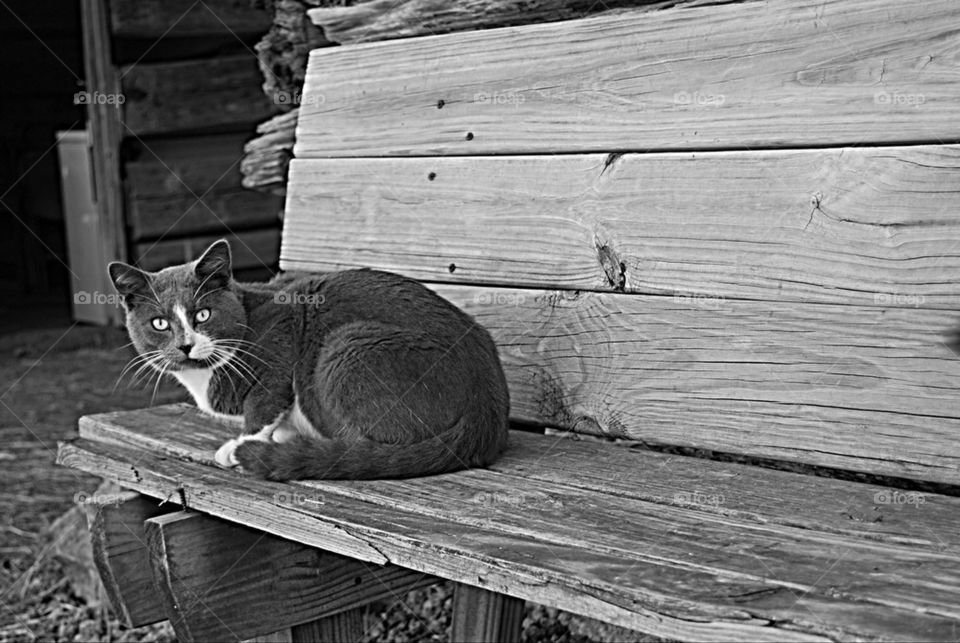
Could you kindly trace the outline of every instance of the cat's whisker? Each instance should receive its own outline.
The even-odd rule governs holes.
[[[272,366],[270,362],[249,350],[245,348],[243,344],[236,344],[236,340],[215,340],[214,345],[215,349],[221,347],[228,348],[238,354],[244,356],[250,357],[257,360],[268,367]],[[257,347],[255,343],[247,343],[253,347]]]
[[[143,371],[153,365],[153,361],[161,356],[161,350],[152,350],[143,353],[132,358],[123,369],[119,375],[113,389],[115,393],[124,376],[129,373],[132,369],[137,368],[131,377],[131,386],[137,383]]]
[[[152,393],[150,402],[151,406],[154,405],[159,386],[164,374],[165,374],[170,363],[168,360],[164,360],[161,368],[159,369],[156,382]]]
[[[246,383],[251,384],[250,379],[253,379],[255,383],[259,384],[259,380],[255,376],[253,370],[247,365],[238,360],[233,360],[231,354],[214,348],[214,354],[222,359],[222,366],[228,368]]]
[[[157,362],[161,359],[158,355],[139,367],[134,375],[133,384],[134,384],[140,381],[149,373],[151,368],[156,372],[159,368]]]

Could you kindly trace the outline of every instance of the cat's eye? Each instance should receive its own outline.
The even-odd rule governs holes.
[[[156,317],[151,320],[151,324],[154,329],[158,331],[165,331],[169,329],[169,324],[168,320],[162,317]]]
[[[196,312],[194,316],[196,323],[202,323],[206,321],[210,318],[211,312],[209,309],[205,308]]]

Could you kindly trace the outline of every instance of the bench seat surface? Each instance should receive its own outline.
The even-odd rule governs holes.
[[[956,547],[960,524],[960,499],[759,468],[517,431],[512,432],[510,449],[490,470],[475,470],[411,480],[272,483],[212,466],[213,452],[234,430],[206,418],[186,404],[82,418],[80,440],[62,445],[59,461],[152,496],[290,539],[376,564],[391,563],[669,637],[704,640],[842,640],[851,638],[907,640],[955,640],[960,632],[960,558]]]

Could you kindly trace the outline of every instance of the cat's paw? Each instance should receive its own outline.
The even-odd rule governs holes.
[[[289,442],[299,435],[296,429],[287,425],[280,425],[275,428],[270,437],[271,441],[277,443],[284,443]]]
[[[230,468],[240,465],[235,456],[236,447],[240,444],[240,440],[236,439],[231,439],[224,443],[216,452],[214,458],[217,464],[225,468]]]

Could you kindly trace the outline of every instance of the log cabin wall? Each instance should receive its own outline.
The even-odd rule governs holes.
[[[89,125],[94,142],[97,195],[106,230],[106,259],[127,259],[149,270],[188,259],[209,240],[225,236],[233,241],[241,278],[267,277],[277,266],[281,202],[276,196],[243,190],[239,168],[244,142],[253,134],[255,125],[277,111],[275,103],[264,95],[254,45],[271,24],[270,14],[249,0],[208,0],[200,4],[187,0],[82,0]]]

